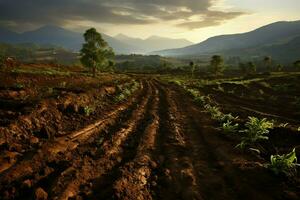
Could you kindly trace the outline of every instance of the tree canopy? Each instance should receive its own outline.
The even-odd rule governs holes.
[[[81,51],[81,62],[85,67],[92,68],[94,77],[96,73],[96,69],[98,69],[101,71],[105,71],[112,70],[112,60],[114,56],[114,53],[111,47],[109,47],[108,43],[102,38],[101,34],[97,32],[96,28],[92,28],[87,30],[84,34],[85,43],[84,43],[82,48]]]
[[[217,74],[216,75],[221,73],[223,72],[225,68],[224,66],[224,62],[223,58],[219,55],[215,55],[213,56],[212,57],[210,63],[210,64],[212,68],[213,73]]]

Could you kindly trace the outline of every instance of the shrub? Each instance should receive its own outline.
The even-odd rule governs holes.
[[[295,148],[294,147],[293,151],[287,154],[281,155],[271,155],[270,162],[271,162],[269,166],[268,167],[276,174],[283,173],[289,176],[290,175],[294,175],[296,172],[296,167],[300,165],[298,164],[297,163],[297,158],[295,150]]]

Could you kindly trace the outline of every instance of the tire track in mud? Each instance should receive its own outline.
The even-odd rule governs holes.
[[[161,100],[162,100],[160,112],[161,121],[161,125],[159,129],[159,134],[157,142],[157,150],[156,154],[160,167],[157,173],[158,176],[157,185],[156,189],[154,187],[155,193],[154,199],[202,199],[201,195],[198,193],[196,173],[193,166],[193,157],[191,157],[191,151],[188,146],[185,133],[181,126],[181,121],[179,120],[177,108],[174,101],[170,96],[170,91],[159,83],[160,85]]]
[[[87,134],[81,131],[81,135],[76,132],[74,133],[75,137],[68,136],[59,138],[54,141],[50,141],[43,145],[42,148],[33,153],[22,160],[0,175],[1,193],[5,194],[8,198],[14,197],[14,193],[23,194],[29,194],[27,187],[33,188],[37,183],[53,173],[55,170],[57,175],[58,175],[69,167],[67,163],[72,161],[70,160],[66,161],[66,154],[70,155],[71,150],[76,150],[76,148],[79,144],[83,144],[94,134],[96,134],[117,122],[122,114],[130,112],[132,108],[136,106],[139,101],[141,101],[147,92],[148,84],[144,81],[142,85],[144,86],[142,90],[137,96],[132,98],[126,103],[120,105],[117,110],[114,110],[103,119],[99,121],[97,125],[90,125],[94,128],[89,128]],[[62,162],[55,162],[58,160],[62,160]],[[25,188],[23,191],[24,181],[25,183]]]
[[[153,139],[151,135],[155,134],[155,127],[157,126],[158,120],[157,116],[155,116],[155,110],[158,100],[157,95],[157,91],[156,87],[151,80],[151,85],[153,85],[153,89],[151,93],[151,97],[145,110],[145,115],[138,125],[137,129],[135,131],[127,140],[124,147],[123,154],[123,158],[121,162],[117,165],[108,173],[105,176],[96,178],[94,180],[93,194],[92,194],[87,198],[90,199],[136,199],[137,195],[143,194],[144,191],[140,192],[139,189],[143,189],[144,184],[140,184],[141,180],[141,176],[135,176],[140,172],[140,168],[145,168],[149,167],[150,160],[145,154],[146,151],[150,150]],[[148,158],[147,159],[142,159],[143,156]],[[136,194],[131,192],[137,192]]]
[[[153,171],[156,169],[157,165],[153,157],[153,153],[155,149],[155,144],[159,126],[159,117],[158,113],[159,103],[159,90],[155,84],[154,95],[151,109],[148,111],[151,118],[151,122],[146,126],[142,137],[136,150],[136,154],[133,160],[125,164],[120,170],[120,177],[115,181],[113,185],[114,197],[117,199],[152,199],[151,187],[153,176]]]

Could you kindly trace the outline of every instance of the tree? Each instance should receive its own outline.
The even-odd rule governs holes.
[[[210,63],[213,73],[215,73],[217,76],[217,74],[221,74],[224,70],[225,69],[224,65],[224,61],[222,57],[219,55],[216,55],[212,56]]]
[[[191,73],[192,77],[194,77],[195,65],[193,61],[192,60],[189,64],[191,69]]]
[[[252,62],[248,62],[247,65],[247,70],[249,74],[255,74],[256,72],[256,65]]]
[[[272,59],[270,56],[265,56],[263,60],[265,68],[268,70],[266,71],[271,71]]]
[[[87,30],[84,34],[85,43],[84,43],[82,48],[80,52],[81,57],[80,61],[85,67],[92,68],[92,72],[94,77],[96,74],[96,70],[99,69],[102,71],[106,71],[110,66],[109,65],[109,61],[114,57],[114,53],[112,49],[102,37],[100,33],[97,32],[95,28],[92,28]]]
[[[300,60],[298,60],[293,63],[294,67],[300,69]]]
[[[276,70],[279,72],[283,70],[283,65],[279,64],[276,66]]]

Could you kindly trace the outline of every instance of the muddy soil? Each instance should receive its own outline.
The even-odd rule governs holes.
[[[224,137],[206,112],[194,104],[191,98],[180,88],[174,85],[163,83],[150,77],[139,77],[140,89],[124,101],[96,111],[94,119],[82,123],[81,120],[72,122],[75,128],[71,128],[64,134],[47,139],[30,147],[30,151],[12,151],[8,144],[3,144],[0,149],[4,162],[8,163],[5,169],[0,172],[0,199],[145,199],[228,199],[232,200],[249,199],[300,199],[300,187],[299,176],[292,178],[277,176],[263,166],[266,160],[234,149],[237,141]]]

